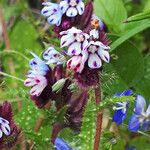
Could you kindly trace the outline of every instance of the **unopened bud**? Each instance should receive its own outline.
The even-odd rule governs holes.
[[[67,80],[63,78],[63,79],[58,80],[52,87],[52,91],[58,93],[63,87],[66,81]]]

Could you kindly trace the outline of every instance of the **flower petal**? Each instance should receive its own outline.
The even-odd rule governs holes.
[[[72,42],[76,41],[75,40],[74,36],[70,35],[70,34],[66,35],[65,35],[61,37],[61,45],[60,43],[61,47],[69,46]]]
[[[82,50],[81,54],[82,52],[82,62],[85,63],[88,58],[89,54],[87,50],[88,49],[83,49],[85,50]]]
[[[82,15],[84,11],[85,6],[83,2],[81,1],[80,1],[77,6],[77,8],[79,15]]]
[[[47,81],[45,77],[41,76],[38,76],[37,79],[33,79],[36,80],[38,80],[38,83],[32,87],[31,91],[30,89],[30,94],[33,95],[39,96],[44,89],[47,85]]]
[[[63,140],[61,138],[57,137],[54,144],[55,144],[56,148],[56,150],[73,150],[73,149],[69,147],[67,143]]]
[[[128,126],[128,129],[133,132],[138,132],[138,131],[140,128],[140,122],[138,118],[137,119],[137,115],[133,114],[130,119]]]
[[[10,126],[6,123],[1,125],[1,129],[4,133],[4,134],[8,136],[9,134],[10,136],[11,131]]]
[[[94,45],[100,46],[101,48],[106,49],[110,49],[110,47],[103,44],[102,42],[97,41],[93,43],[95,44]],[[91,42],[92,42],[92,41],[91,40]]]
[[[150,126],[150,120],[148,120],[144,122],[142,126],[142,129],[146,131],[147,131]]]
[[[83,40],[85,41],[82,43],[82,49],[84,50],[88,45],[88,41],[87,40]]]
[[[122,92],[118,92],[113,95],[115,96],[129,96],[133,94],[133,91],[131,89],[127,89],[129,90],[126,90]]]
[[[137,95],[136,101],[135,110],[134,110],[136,114],[140,114],[145,111],[144,110],[144,109],[146,105],[146,101],[145,100],[141,95]]]
[[[81,52],[81,43],[77,42],[75,42],[69,46],[67,53],[67,55],[71,56],[75,55],[79,55]]]
[[[93,69],[98,68],[100,68],[102,65],[102,63],[100,59],[97,54],[91,54],[89,55],[88,66]]]
[[[108,63],[109,63],[110,59],[110,56],[108,51],[104,50],[101,48],[98,49],[98,54],[101,58],[103,60]]]
[[[69,6],[67,1],[63,0],[65,1],[61,1],[60,4],[60,9],[64,15],[64,13],[65,13]]]
[[[2,138],[3,134],[2,130],[0,128],[0,138]]]
[[[149,104],[147,109],[146,112],[149,116],[150,114],[150,104]]]
[[[0,124],[5,123],[9,124],[9,121],[1,117],[0,118]]]
[[[53,47],[49,47],[43,54],[43,58],[46,60],[50,60],[48,59],[53,56],[53,55],[58,53],[58,51],[56,51]]]
[[[59,15],[54,15],[56,14],[49,16],[47,20],[49,24],[54,25],[55,23],[58,27],[59,26],[61,22],[61,17],[63,16]]]
[[[122,123],[126,116],[126,114],[125,112],[124,114],[122,110],[119,110],[115,111],[115,112],[113,116],[112,121],[116,122],[117,125],[120,125]]]
[[[67,10],[66,15],[69,17],[75,17],[77,14],[77,9],[73,7],[71,7]]]
[[[28,87],[33,86],[37,83],[36,82],[34,78],[28,78],[24,81],[24,85]]]
[[[47,17],[57,12],[58,11],[60,11],[58,9],[59,5],[57,4],[51,3],[51,5],[47,6],[44,7],[41,11],[41,13],[42,15]]]

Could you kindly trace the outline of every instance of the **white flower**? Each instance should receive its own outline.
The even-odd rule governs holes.
[[[109,52],[107,51],[109,48],[110,47],[106,46],[102,43],[98,41],[94,42],[95,41],[91,41],[91,43],[90,41],[88,45],[82,52],[83,57],[85,54],[85,56],[88,60],[88,66],[93,69],[100,68],[102,66],[102,62],[101,60],[105,61],[105,62],[109,63],[110,57]]]
[[[41,11],[41,14],[46,17],[48,17],[47,20],[49,24],[53,25],[57,24],[55,25],[59,26],[61,22],[62,16],[63,15],[61,10],[60,9],[59,4],[57,4],[49,2],[45,2],[41,4],[45,6]]]
[[[47,59],[47,64],[58,64],[56,65],[63,64],[65,61],[65,57],[60,53],[52,47],[50,47],[43,53],[43,57],[46,61]]]
[[[72,28],[66,31],[63,31],[59,34],[62,35],[61,40],[61,47],[65,47],[68,46],[67,56],[68,55],[70,56],[77,55],[81,54],[82,49],[85,49],[87,47],[88,43],[89,35],[80,30],[75,28],[76,27],[72,27]]]
[[[90,31],[90,36],[94,38],[94,39],[98,39],[99,37],[99,31],[95,29],[94,29]]]
[[[70,17],[75,17],[77,14],[82,15],[84,11],[85,6],[83,2],[81,1],[83,0],[62,0],[60,3],[60,10],[61,8],[63,15],[65,12],[67,16]]]
[[[81,73],[84,67],[84,66],[86,59],[84,59],[84,56],[83,58],[80,54],[79,56],[74,56],[70,59],[67,61],[67,67],[73,70],[73,71]]]
[[[0,138],[2,138],[3,134],[3,133],[8,136],[10,135],[11,131],[9,124],[9,123],[10,122],[5,119],[1,117],[0,118]]]
[[[32,54],[34,57],[30,62],[29,64],[31,69],[28,73],[27,77],[28,77],[24,82],[25,86],[30,87],[32,87],[30,91],[30,94],[33,95],[39,96],[47,85],[48,83],[47,84],[46,74],[48,73],[49,69],[48,65],[46,65],[44,61],[43,61],[37,56],[33,53]]]

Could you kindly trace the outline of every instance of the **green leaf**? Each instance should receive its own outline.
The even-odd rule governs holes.
[[[137,14],[128,18],[127,19],[125,22],[126,23],[130,22],[137,21],[145,19],[150,18],[150,10],[147,10],[147,11]]]
[[[38,42],[39,35],[35,28],[32,24],[32,23],[29,22],[24,20],[18,20],[15,25],[12,29],[10,33],[10,37],[11,47],[12,49],[20,51],[24,53],[25,52],[27,51],[25,50],[32,50],[37,52],[37,51],[41,50],[41,46],[40,42]]]
[[[144,96],[150,103],[150,91],[149,93],[150,85],[150,55],[148,56],[144,59],[144,74],[141,80],[140,79],[140,83],[139,81],[136,86],[137,88],[137,92]]]
[[[150,0],[147,0],[145,4],[145,8],[144,9],[145,11],[150,10]]]
[[[149,150],[150,147],[148,146],[150,146],[149,143],[150,142],[148,138],[146,137],[138,137],[134,138],[129,141],[131,146],[135,146],[138,150]]]
[[[150,27],[150,20],[144,20],[146,21],[142,21],[144,22],[138,25],[140,26],[135,26],[137,27],[133,28],[126,33],[115,41],[115,42],[112,43],[110,47],[111,47],[111,51],[115,50],[115,49],[127,40],[129,39],[136,34]]]
[[[20,5],[17,5],[15,4],[11,6],[7,6],[3,9],[5,9],[4,14],[5,19],[8,21],[10,18],[10,17],[14,16],[12,17],[16,16],[16,17],[20,15],[22,10],[21,11]]]
[[[128,89],[128,86],[126,84],[120,77],[114,69],[112,65],[113,64],[108,63],[110,64],[104,64],[104,67],[101,78],[102,78],[101,80],[102,92],[103,94],[108,96],[110,97],[116,93],[116,91],[125,91],[123,90]]]
[[[112,55],[113,55],[117,58],[112,59],[111,62],[111,63],[115,69],[117,73],[121,78],[128,86],[129,87],[131,87],[138,83],[140,81],[144,74],[144,61],[142,55],[139,51],[134,45],[127,41],[126,42],[122,44],[113,51]]]
[[[123,0],[95,0],[94,3],[95,14],[99,17],[106,23],[109,28],[118,33],[123,30],[124,26],[123,22],[127,17],[127,13],[122,1]]]

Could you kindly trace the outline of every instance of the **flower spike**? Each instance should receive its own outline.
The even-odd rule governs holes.
[[[20,128],[19,130],[15,123],[13,119],[13,114],[11,104],[9,102],[5,102],[1,105],[0,106],[0,149],[6,148],[10,149],[9,148],[13,147],[16,143],[20,133]]]

